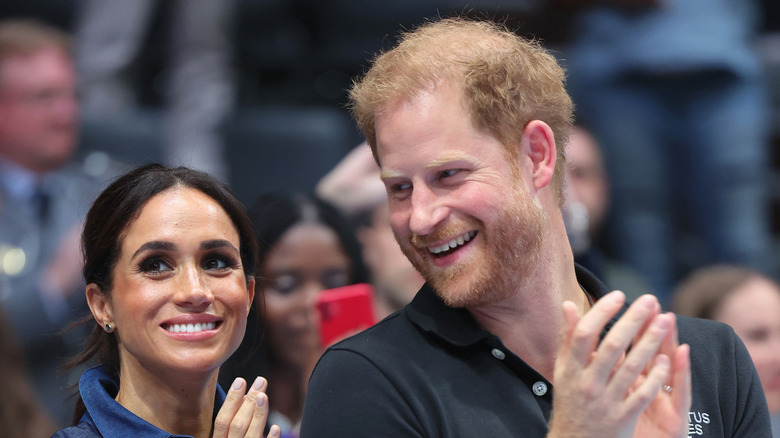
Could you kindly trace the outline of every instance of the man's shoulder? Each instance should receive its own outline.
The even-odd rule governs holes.
[[[737,338],[732,328],[726,324],[716,321],[691,317],[680,315],[676,315],[678,332],[678,337],[681,343],[697,344],[700,343],[715,343],[722,344],[726,339],[733,338]]]
[[[377,351],[379,345],[386,347],[402,346],[410,341],[409,336],[417,331],[406,315],[406,309],[401,309],[370,327],[329,347],[329,350],[345,350],[363,353],[364,352]]]

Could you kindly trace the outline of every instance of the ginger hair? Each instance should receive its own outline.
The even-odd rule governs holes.
[[[537,42],[520,37],[501,24],[457,18],[449,18],[423,24],[413,31],[403,33],[396,47],[377,56],[366,74],[354,83],[350,91],[350,103],[352,114],[367,140],[375,159],[379,163],[375,125],[378,115],[396,105],[407,101],[444,83],[453,83],[461,88],[465,106],[475,126],[492,134],[504,145],[509,157],[515,157],[521,141],[523,128],[532,120],[541,120],[549,125],[555,137],[557,157],[553,183],[559,202],[563,202],[565,156],[564,151],[573,118],[573,104],[565,88],[565,73],[554,57]]]

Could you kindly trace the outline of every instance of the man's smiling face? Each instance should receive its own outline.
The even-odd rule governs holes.
[[[511,295],[526,278],[538,259],[544,216],[541,206],[529,194],[530,183],[522,177],[519,166],[510,161],[505,147],[492,135],[476,128],[462,103],[461,92],[455,87],[441,84],[432,90],[420,93],[410,100],[396,104],[377,117],[377,144],[383,179],[387,189],[393,231],[404,253],[448,305],[456,307],[478,306],[501,300]]]

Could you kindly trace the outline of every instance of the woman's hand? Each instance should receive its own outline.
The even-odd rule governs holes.
[[[267,395],[265,393],[267,382],[263,377],[257,377],[249,390],[245,395],[246,383],[243,378],[237,378],[233,383],[227,394],[224,402],[215,419],[212,438],[234,437],[262,437],[269,412]],[[268,438],[278,438],[281,434],[279,427],[275,425],[270,428]]]

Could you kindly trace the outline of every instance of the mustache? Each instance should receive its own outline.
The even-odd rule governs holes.
[[[460,235],[468,231],[477,230],[481,229],[481,222],[474,220],[453,219],[437,227],[430,233],[423,235],[412,233],[409,239],[412,246],[418,249],[426,249],[431,246],[434,246]]]

